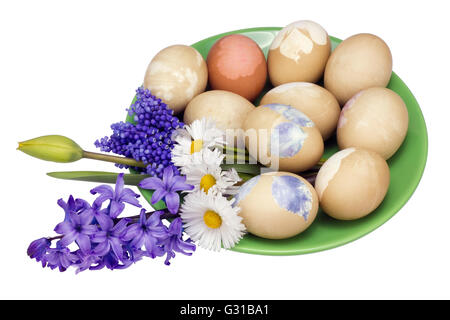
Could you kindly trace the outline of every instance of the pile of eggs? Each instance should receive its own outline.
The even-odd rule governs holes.
[[[212,118],[221,129],[268,130],[272,132],[269,140],[278,139],[278,153],[270,155],[278,159],[279,171],[263,173],[244,183],[235,197],[235,204],[241,208],[240,214],[249,232],[257,236],[269,239],[282,239],[292,237],[306,230],[314,221],[319,207],[332,218],[340,220],[352,220],[361,218],[373,212],[383,201],[389,187],[390,175],[387,160],[398,150],[406,136],[408,128],[408,112],[402,97],[386,87],[392,75],[392,56],[389,48],[381,38],[371,34],[357,34],[342,41],[332,52],[330,38],[323,27],[313,21],[297,21],[286,26],[274,38],[266,57],[256,42],[241,34],[228,35],[218,39],[211,48],[205,61],[200,53],[190,46],[176,45],[163,49],[151,60],[145,75],[144,86],[161,99],[188,124],[203,117]],[[324,141],[335,135],[340,150],[332,156],[320,167],[314,186],[298,174],[316,166],[324,153]],[[260,144],[254,151],[245,139],[250,156],[258,159]],[[264,94],[263,89],[270,83],[273,87]],[[254,101],[260,101],[256,108]]]

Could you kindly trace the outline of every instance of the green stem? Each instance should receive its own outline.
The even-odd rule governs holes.
[[[232,151],[232,153],[244,154],[248,155],[249,154],[247,150],[246,149],[242,149],[238,148],[224,146],[223,149],[223,153],[227,153],[227,151]]]
[[[118,164],[121,164],[133,167],[139,167],[146,168],[148,165],[130,158],[123,157],[104,154],[85,151],[83,149],[83,158],[85,158],[103,161],[110,162]]]

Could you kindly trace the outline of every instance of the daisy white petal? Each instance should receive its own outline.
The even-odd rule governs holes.
[[[186,182],[194,186],[193,191],[203,190],[206,193],[221,193],[226,195],[230,195],[234,194],[238,191],[238,187],[233,186],[241,180],[235,170],[233,169],[229,171],[223,171],[220,165],[222,163],[224,156],[221,152],[216,149],[214,151],[206,150],[202,153],[198,155],[196,153],[191,163],[181,168],[181,172],[186,175]]]
[[[180,167],[191,163],[193,155],[197,153],[202,152],[206,149],[212,149],[217,147],[221,147],[226,144],[225,139],[225,133],[216,127],[215,122],[211,119],[203,118],[199,120],[195,120],[191,125],[186,125],[184,129],[180,129],[175,131],[172,136],[172,139],[175,143],[171,153],[172,153],[172,161],[176,166]]]
[[[242,218],[238,215],[240,208],[232,206],[234,200],[228,200],[220,194],[206,193],[200,191],[186,195],[180,211],[180,215],[185,227],[185,232],[200,246],[207,249],[219,251],[221,247],[230,248],[234,246],[238,243],[245,233],[245,227],[242,222]]]

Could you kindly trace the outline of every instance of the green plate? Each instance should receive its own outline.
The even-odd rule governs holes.
[[[428,144],[426,125],[420,107],[411,92],[401,79],[394,72],[387,87],[400,95],[406,104],[409,112],[409,126],[406,138],[403,144],[394,156],[388,161],[391,175],[391,182],[386,197],[380,206],[369,215],[361,219],[353,221],[339,221],[329,217],[319,209],[317,218],[307,230],[299,235],[285,240],[267,240],[248,234],[231,250],[247,253],[271,255],[295,255],[316,252],[336,247],[348,243],[365,235],[382,225],[401,209],[411,196],[416,188],[422,176],[426,164]],[[217,35],[200,41],[192,45],[206,58],[210,48],[217,40],[226,35],[233,34],[242,34],[256,41],[266,55],[275,36],[281,28],[275,27],[264,27],[233,31]],[[331,139],[326,145],[325,157],[329,157],[338,150],[335,140]],[[342,41],[330,36],[333,49]],[[149,194],[143,193],[144,197],[149,200]],[[264,92],[271,88],[268,84]]]

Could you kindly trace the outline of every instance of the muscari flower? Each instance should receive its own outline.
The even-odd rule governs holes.
[[[184,129],[179,129],[174,132],[171,139],[175,142],[172,152],[172,161],[176,166],[181,167],[191,163],[196,153],[201,153],[206,149],[214,149],[215,147],[222,146],[226,144],[224,132],[216,127],[215,122],[209,118],[203,118],[199,120],[195,120],[190,126],[186,124]]]
[[[239,188],[234,185],[241,180],[235,169],[233,168],[224,172],[220,166],[225,156],[218,150],[214,150],[205,150],[200,156],[195,158],[193,162],[183,167],[182,171],[186,176],[186,182],[194,186],[193,192],[200,190],[202,190],[206,193],[212,192],[215,193],[220,193],[230,195],[236,194]]]
[[[131,241],[129,245],[136,249],[140,249],[143,245],[144,246],[148,254],[153,258],[157,256],[161,256],[163,252],[160,246],[157,245],[159,239],[165,238],[166,234],[166,227],[162,223],[160,217],[162,212],[158,211],[152,213],[150,217],[146,219],[146,214],[145,209],[142,209],[140,215],[139,222],[133,224],[128,226],[122,238],[125,241]]]
[[[120,122],[112,125],[113,134],[109,137],[105,137],[95,142],[95,145],[103,151],[110,152],[133,158],[148,165],[144,172],[152,176],[156,176],[161,177],[164,168],[169,166],[176,170],[171,161],[171,151],[173,147],[173,142],[171,138],[173,131],[184,126],[178,118],[173,115],[173,111],[157,97],[153,96],[149,90],[141,87],[136,90],[136,99],[129,109],[129,114],[135,123]],[[142,168],[135,168],[137,171],[142,172]],[[121,168],[126,166],[118,165]]]
[[[70,211],[69,215],[69,219],[60,223],[55,227],[54,231],[65,236],[58,242],[61,247],[66,247],[75,241],[76,243],[83,252],[87,252],[90,251],[91,247],[90,235],[93,235],[98,230],[97,226],[91,224],[92,220],[90,215],[83,213],[79,215]]]
[[[93,202],[96,206],[100,207],[103,202],[110,200],[109,207],[109,216],[114,219],[120,215],[123,211],[125,207],[125,203],[133,205],[137,207],[141,207],[137,199],[139,195],[135,193],[135,192],[128,188],[124,188],[124,184],[123,173],[120,173],[117,178],[116,182],[115,189],[108,185],[101,185],[91,190],[91,194],[95,195],[95,194],[99,193],[101,195]]]
[[[195,251],[196,247],[189,238],[186,242],[182,238],[183,233],[182,226],[182,222],[181,218],[175,218],[171,223],[168,229],[167,236],[161,243],[164,253],[167,254],[165,262],[166,265],[170,265],[170,259],[175,257],[175,251],[189,256],[193,253],[188,251]]]
[[[185,227],[185,231],[194,241],[198,241],[199,246],[212,250],[219,251],[222,245],[225,248],[230,248],[240,241],[246,230],[241,218],[238,214],[240,209],[232,206],[234,199],[228,200],[220,194],[214,194],[210,193],[206,194],[202,191],[188,194],[185,198],[180,210],[180,215]]]
[[[176,214],[178,212],[180,201],[180,197],[177,191],[187,191],[191,190],[195,187],[186,183],[186,176],[174,176],[172,168],[168,167],[164,169],[163,178],[152,177],[144,179],[139,183],[139,187],[146,189],[155,190],[152,196],[151,203],[154,204],[164,198],[166,204],[168,209],[172,214]]]

